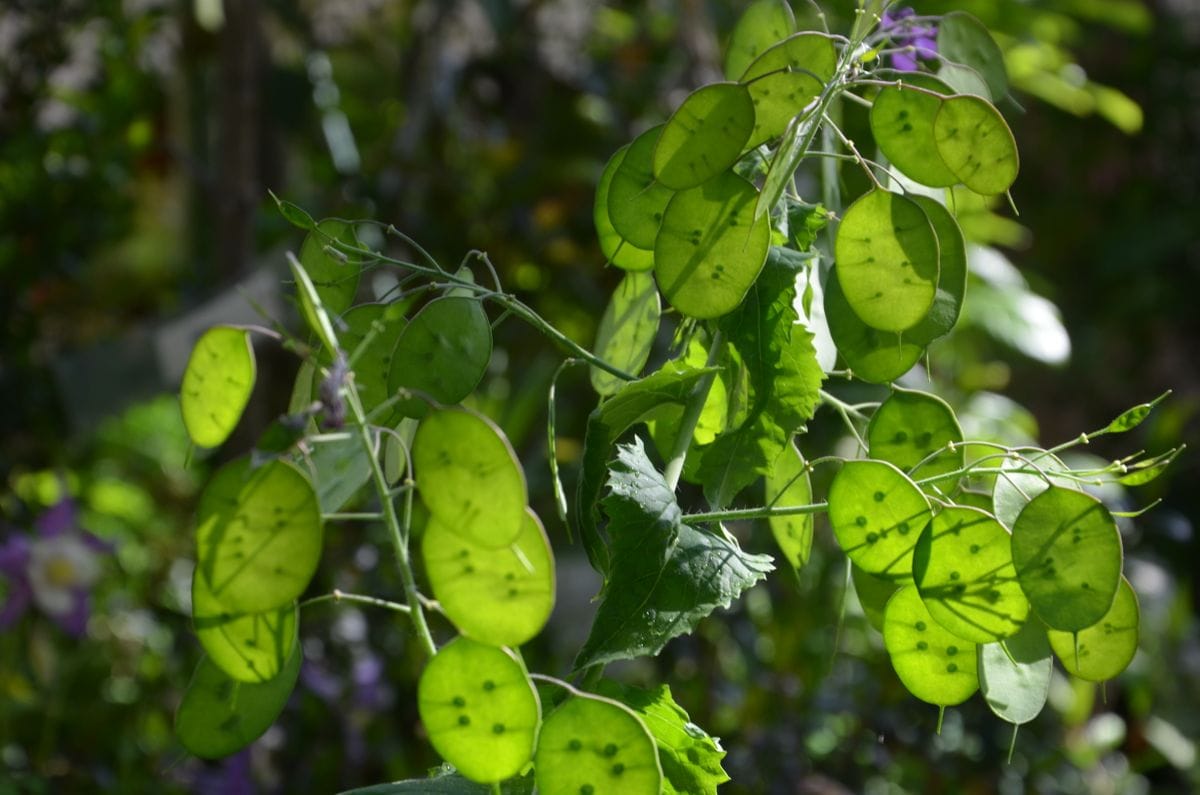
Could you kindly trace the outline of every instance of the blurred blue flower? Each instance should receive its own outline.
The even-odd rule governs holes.
[[[931,59],[937,57],[937,28],[933,25],[922,25],[904,21],[916,14],[912,8],[901,8],[894,11],[884,11],[880,24],[880,31],[889,35],[892,44],[897,47],[913,49],[891,53],[890,57],[893,68],[902,71],[917,71],[919,67],[918,59]]]
[[[7,597],[0,611],[0,630],[10,627],[35,605],[69,635],[78,638],[85,634],[90,611],[90,591],[101,575],[102,555],[112,552],[110,546],[78,526],[76,504],[69,498],[63,498],[35,520],[35,535],[14,533],[0,545],[0,575],[7,580]]]

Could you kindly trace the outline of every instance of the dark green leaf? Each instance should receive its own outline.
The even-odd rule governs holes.
[[[993,39],[985,26],[977,19],[966,12],[953,11],[942,16],[938,24],[937,47],[939,57],[951,63],[967,67],[978,73],[986,84],[990,99],[997,102],[1008,93],[1008,81],[1003,53]]]
[[[353,255],[329,252],[333,240],[357,248],[359,244],[353,222],[340,219],[324,219],[306,236],[300,251],[299,260],[316,290],[326,311],[335,316],[342,314],[353,304],[359,282],[361,270]]]
[[[272,191],[267,191],[275,202],[278,210],[283,218],[296,227],[306,231],[312,231],[316,226],[316,222],[304,209],[289,201],[279,199]]]
[[[625,275],[617,287],[600,321],[594,352],[598,357],[629,373],[638,374],[646,364],[658,331],[661,317],[660,297],[653,277],[650,273],[632,272]],[[601,395],[612,395],[627,382],[593,366],[589,372],[593,388]]]
[[[396,340],[391,358],[387,387],[390,395],[403,388],[424,392],[442,404],[456,404],[469,395],[482,379],[491,357],[493,343],[490,323],[480,301],[472,297],[451,295],[437,299],[424,306],[411,320]],[[397,410],[411,417],[423,417],[430,405],[418,396],[396,403]]]
[[[749,65],[765,51],[795,31],[795,19],[789,3],[784,0],[754,0],[745,9],[736,24],[728,42],[724,64],[724,73],[727,80],[739,80]]]

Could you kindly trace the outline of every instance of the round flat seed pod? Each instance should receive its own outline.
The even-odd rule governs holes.
[[[1010,129],[998,111],[986,100],[978,96],[962,94],[949,97],[942,103],[934,122],[934,133],[938,151],[947,167],[970,189],[982,195],[994,195],[1006,192],[1015,180],[1019,170],[1018,150]]]
[[[740,79],[749,65],[763,52],[795,31],[796,25],[792,10],[787,0],[756,0],[747,6],[735,25],[726,48],[724,72],[727,79],[734,80]]]
[[[927,314],[913,327],[904,333],[905,338],[918,345],[925,346],[950,332],[957,322],[965,296],[968,272],[964,236],[955,218],[942,204],[927,196],[912,195],[911,199],[918,204],[926,214],[936,234],[939,250],[939,274],[937,288],[932,306]]]
[[[893,581],[877,577],[866,572],[857,566],[851,564],[852,579],[857,597],[869,624],[878,631],[882,633],[886,605],[899,586]]]
[[[617,150],[606,165],[597,186],[593,209],[593,219],[600,248],[609,263],[624,270],[631,271],[643,271],[653,268],[653,251],[637,248],[622,237],[616,230],[609,215],[608,202],[609,190],[614,176],[622,162],[630,145],[626,145]]]
[[[882,331],[901,332],[917,324],[930,311],[936,292],[939,273],[938,241],[930,222],[921,207],[910,199],[877,188],[859,198],[846,210],[835,241],[836,274],[847,302],[865,324]]]
[[[252,470],[248,460],[241,459],[221,467],[203,491],[197,513],[197,571],[214,598],[230,613],[258,613],[278,608],[294,601],[307,587],[319,562],[323,541],[322,519],[317,497],[307,478],[293,465],[278,458]]]
[[[740,81],[747,86],[754,106],[755,118],[754,128],[744,148],[753,148],[782,134],[791,120],[805,109],[821,92],[832,76],[836,65],[837,54],[831,38],[819,33],[805,32],[793,35],[766,50],[748,67]]]
[[[353,354],[377,323],[380,327],[353,365],[356,387],[365,412],[369,413],[390,396],[389,382],[391,367],[391,361],[396,344],[407,324],[399,305],[372,303],[353,307],[342,317],[346,327],[341,333],[339,341],[347,356]],[[385,419],[378,424],[387,425],[393,424]]]
[[[646,364],[659,328],[661,317],[661,300],[653,277],[650,273],[632,272],[625,275],[617,287],[601,319],[594,349],[595,355],[629,373],[638,374]],[[590,371],[591,384],[601,396],[613,395],[628,382],[594,366]]]
[[[535,738],[541,716],[540,702],[536,690],[519,661],[507,650],[460,637],[443,647],[425,668],[418,683],[418,707],[420,716],[434,749],[464,777],[482,783],[498,782],[518,774],[532,758]]]
[[[731,167],[738,159],[755,126],[755,109],[748,89],[742,83],[718,82],[703,86],[685,98],[664,126],[658,139],[652,158],[653,173],[660,184],[672,190],[680,191],[700,185]]]
[[[1002,524],[1011,529],[1020,513],[1031,500],[1053,485],[1079,490],[1074,481],[1054,474],[1069,469],[1057,456],[1046,454],[1034,454],[1029,456],[1046,477],[1033,472],[1017,471],[1003,471],[997,474],[993,489],[992,504],[993,513]],[[1020,470],[1028,467],[1024,460],[1005,458],[1001,463],[1001,470]]]
[[[1012,553],[1018,579],[1032,607],[1048,628],[1068,632],[1084,630],[1102,620],[1111,607],[1119,585],[1123,559],[1120,535],[1112,516],[1100,501],[1085,493],[1055,486],[1041,493],[1026,505],[1014,523],[1012,534]]]
[[[910,472],[920,464],[920,469],[914,473],[919,479],[958,470],[963,466],[962,431],[952,409],[941,398],[927,393],[895,389],[873,414],[867,430],[870,457],[890,462],[906,472]],[[953,451],[947,449],[950,444],[956,445]]]
[[[935,705],[952,706],[966,701],[978,688],[976,644],[963,640],[942,627],[932,618],[914,587],[904,587],[897,591],[889,601],[886,609],[883,630],[884,642],[893,666],[902,683],[917,698]]]
[[[978,672],[981,692],[990,709],[1000,718],[1015,725],[1027,723],[1040,714],[1047,700],[1053,668],[1052,658],[1044,627],[1037,620],[1027,622],[1015,635],[1001,642],[978,646]]]
[[[765,496],[767,505],[773,507],[810,504],[813,497],[810,478],[805,461],[793,444],[788,444],[776,460],[773,470],[765,479]],[[794,569],[798,570],[806,564],[811,553],[815,519],[814,514],[799,514],[795,515],[770,517],[768,521],[774,538],[785,558]]]
[[[630,143],[609,184],[607,202],[609,218],[617,234],[637,248],[654,249],[655,241],[666,207],[674,193],[656,180],[653,171],[654,151],[664,125],[658,125],[645,131]]]
[[[463,635],[491,645],[519,646],[537,635],[546,623],[555,602],[555,572],[552,552],[541,523],[532,509],[526,509],[526,518],[520,534],[509,547],[497,549],[479,546],[434,518],[429,521],[422,540],[424,563],[433,591],[444,613]]]
[[[978,643],[991,643],[1015,634],[1027,620],[1029,605],[1017,581],[1011,555],[1011,541],[1008,531],[990,515],[974,508],[951,506],[937,513],[923,531],[914,552],[913,576],[922,599],[931,616],[943,627],[959,637]]]
[[[277,676],[283,669],[296,645],[299,612],[295,603],[259,613],[229,613],[212,593],[205,580],[196,569],[193,576],[192,599],[192,619],[194,631],[209,660],[233,680],[245,682],[264,682]]]
[[[989,98],[996,101],[1008,94],[1008,80],[1003,53],[992,38],[986,27],[976,18],[966,12],[954,11],[942,16],[938,24],[937,47],[939,55],[950,63],[973,70],[980,76],[986,85]]]
[[[753,214],[759,193],[751,183],[731,172],[724,172],[699,186],[676,194],[668,204],[655,245],[655,274],[661,291],[668,302],[683,314],[693,318],[706,319],[722,316],[738,306],[765,264],[770,242],[769,219],[764,216],[756,221]]]
[[[639,718],[627,707],[610,699],[587,695],[576,695],[569,698],[543,721],[534,758],[536,785],[541,795],[658,795],[662,786],[662,774],[654,739]]]
[[[201,758],[214,759],[229,755],[247,746],[263,734],[280,714],[292,692],[301,667],[301,653],[297,644],[283,669],[276,677],[261,683],[245,683],[231,678],[207,657],[201,659],[177,711],[175,724],[177,737],[188,751]]]
[[[490,324],[481,303],[474,298],[462,296],[448,296],[431,301],[414,316],[398,337],[392,354],[388,384],[391,395],[401,388],[422,391],[443,404],[454,404],[468,396],[483,377],[492,354],[492,337]],[[396,404],[398,410],[407,416],[423,417],[429,405],[420,398],[414,397]]]
[[[907,176],[919,183],[932,187],[946,187],[959,183],[959,178],[944,162],[938,149],[934,133],[934,121],[944,100],[921,89],[928,87],[920,83],[917,88],[905,85],[883,88],[875,98],[870,113],[870,125],[877,145],[890,162]],[[938,88],[930,90],[949,93],[943,84],[937,83]]]
[[[353,303],[360,279],[361,269],[351,256],[341,257],[332,255],[325,250],[333,240],[355,247],[359,246],[353,222],[333,218],[320,221],[315,230],[309,233],[302,244],[299,259],[310,279],[326,311],[333,315],[339,315],[347,310]]]
[[[838,543],[854,563],[869,573],[899,582],[911,582],[913,548],[930,517],[930,506],[924,494],[907,476],[893,465],[882,461],[866,460],[847,461],[833,480],[828,491],[829,519]]]
[[[236,426],[252,393],[256,377],[255,359],[247,330],[226,326],[215,326],[200,337],[193,349],[183,376],[180,393],[180,402],[184,425],[192,442],[203,447],[216,447],[225,441]]]
[[[1076,653],[1076,633],[1051,630],[1048,634],[1050,644],[1066,670],[1074,676],[1090,681],[1099,682],[1114,678],[1128,666],[1137,651],[1140,619],[1140,612],[1136,594],[1126,579],[1122,577],[1112,605],[1106,614],[1095,624],[1078,632],[1078,653]]]
[[[835,266],[825,287],[824,305],[831,336],[838,351],[846,365],[856,377],[874,383],[888,383],[907,373],[923,356],[926,348],[909,340],[910,334],[899,334],[881,331],[865,324],[849,305],[842,291]]]
[[[526,521],[527,490],[523,473],[515,454],[502,432],[489,419],[463,409],[443,409],[431,413],[419,426],[413,442],[412,455],[419,493],[432,515],[454,532],[476,544],[491,549],[509,546],[518,538]]]

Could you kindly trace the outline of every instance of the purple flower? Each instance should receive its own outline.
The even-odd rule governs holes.
[[[893,12],[889,10],[883,13],[880,24],[880,31],[887,34],[895,47],[912,49],[890,54],[892,66],[899,71],[917,71],[919,67],[918,59],[931,59],[937,56],[937,28],[933,25],[921,25],[904,21],[916,14],[912,8],[900,8]]]
[[[70,498],[64,498],[35,520],[36,533],[33,537],[16,532],[0,545],[0,573],[8,582],[7,598],[0,612],[0,630],[15,624],[34,604],[70,635],[77,638],[84,636],[90,612],[90,591],[101,575],[101,554],[112,551],[106,543],[77,527],[76,506]]]

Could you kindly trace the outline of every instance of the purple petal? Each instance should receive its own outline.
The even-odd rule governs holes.
[[[342,685],[340,681],[323,667],[314,662],[305,661],[301,670],[300,678],[304,685],[316,695],[323,700],[331,703],[340,698],[342,691]]]
[[[87,625],[90,614],[90,599],[86,589],[76,589],[72,595],[72,607],[70,611],[60,616],[53,616],[54,620],[62,630],[72,637],[78,639],[83,637],[86,633]]]
[[[935,39],[931,38],[921,37],[913,40],[912,45],[915,47],[917,56],[924,59],[931,59],[937,57],[937,43]]]
[[[907,52],[898,52],[891,55],[892,67],[900,71],[918,71],[919,65],[914,55]]]
[[[51,538],[70,531],[76,527],[77,513],[75,502],[69,498],[64,498],[41,514],[35,522],[35,526],[41,536]]]
[[[32,590],[27,580],[23,578],[11,579],[7,599],[0,611],[0,629],[6,629],[20,619],[29,608],[32,597]]]
[[[30,541],[27,535],[15,533],[0,546],[0,572],[14,578],[22,577],[29,563],[30,551]]]

